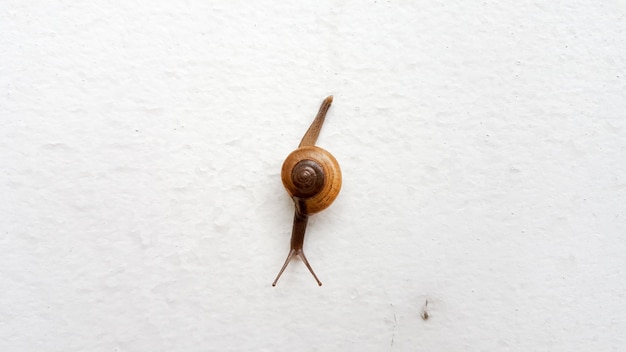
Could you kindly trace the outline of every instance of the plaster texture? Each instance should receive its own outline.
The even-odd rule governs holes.
[[[0,8],[0,351],[623,351],[626,347],[626,10],[624,1],[318,1],[314,2],[232,1],[3,1]],[[319,288],[301,261],[292,262],[275,288],[270,286],[287,253],[294,209],[279,180],[282,159],[297,146],[324,96],[336,97],[317,144],[334,153],[343,168],[343,190],[334,205],[310,219],[304,250],[324,285]]]

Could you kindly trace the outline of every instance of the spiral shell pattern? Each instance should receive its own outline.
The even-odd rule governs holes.
[[[289,195],[297,201],[299,205],[306,214],[311,214],[316,213],[326,208],[332,203],[339,193],[342,181],[341,172],[337,161],[328,151],[316,146],[307,146],[296,149],[288,156],[283,164],[282,168],[281,177],[284,185]]]
[[[320,165],[313,160],[306,159],[298,162],[294,167],[291,175],[293,183],[295,187],[293,195],[301,198],[310,197],[318,193],[322,188],[324,184],[324,171],[321,165]]]

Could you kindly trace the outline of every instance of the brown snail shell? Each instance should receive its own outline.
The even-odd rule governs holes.
[[[281,176],[283,184],[290,196],[293,198],[300,213],[310,215],[321,211],[327,208],[337,197],[341,188],[342,178],[341,171],[338,163],[334,156],[324,149],[316,146],[304,146],[290,153],[284,162],[282,167]]]

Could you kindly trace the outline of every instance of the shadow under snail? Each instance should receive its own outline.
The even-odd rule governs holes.
[[[309,216],[325,209],[333,202],[339,193],[342,180],[340,167],[335,158],[327,151],[315,145],[328,110],[333,100],[333,96],[329,96],[322,103],[316,117],[302,139],[297,149],[288,155],[282,166],[281,177],[284,186],[294,202],[295,212],[292,231],[290,251],[284,264],[272,285],[274,287],[291,260],[296,256],[300,257],[317,282],[320,287],[321,282],[317,277],[305,256],[303,250],[304,237]]]

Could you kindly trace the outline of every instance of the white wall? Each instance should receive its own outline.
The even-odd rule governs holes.
[[[55,2],[11,1],[0,4],[0,351],[622,351],[626,346],[626,117],[626,6],[624,1],[581,1],[494,2],[322,1],[317,2],[223,1]],[[287,255],[293,209],[278,175],[284,157],[297,146],[323,98],[332,93],[336,98],[317,144],[331,151],[342,164],[345,185],[335,204],[310,220],[304,251],[325,286],[318,287],[300,260],[291,264],[275,289],[270,285]],[[420,318],[427,299],[429,319]]]

